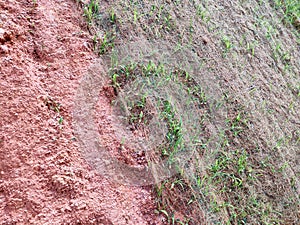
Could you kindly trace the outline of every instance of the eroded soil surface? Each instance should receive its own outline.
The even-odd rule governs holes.
[[[128,187],[114,184],[97,174],[90,168],[82,157],[72,129],[72,109],[75,92],[81,78],[96,58],[89,46],[91,38],[88,33],[82,15],[83,13],[75,1],[67,0],[42,1],[23,0],[0,0],[0,7],[0,140],[0,224],[160,224],[161,220],[154,213],[155,206],[151,188],[142,188]],[[104,102],[101,106],[104,111],[108,104]]]
[[[298,18],[291,24],[286,21],[287,1],[221,0],[190,1],[148,0],[138,1],[12,0],[0,0],[0,220],[1,224],[189,224],[299,224],[300,216],[299,206],[300,182],[300,121],[299,117],[300,103],[300,62]],[[142,166],[148,163],[147,153],[135,154],[137,149],[123,143],[126,138],[147,138],[149,129],[128,129],[114,120],[112,103],[117,97],[108,72],[114,66],[111,59],[118,59],[120,68],[126,68],[128,62],[161,61],[176,68],[181,66],[191,67],[190,75],[203,90],[196,93],[206,100],[201,106],[201,126],[196,149],[199,158],[190,161],[191,170],[182,170],[182,174],[159,183],[155,186],[139,187],[126,186],[105,178],[87,162],[81,143],[75,131],[74,119],[90,107],[87,103],[86,108],[76,105],[83,80],[91,73],[104,79],[103,87],[99,87],[100,93],[92,93],[98,97],[94,110],[95,127],[86,133],[96,131],[103,147],[111,156],[128,165]],[[174,85],[170,88],[162,87],[161,93],[169,92],[170,96],[180,99],[179,93]],[[184,103],[175,101],[180,111],[190,115],[189,109],[184,108]],[[182,80],[183,87],[193,88],[193,83]],[[93,91],[87,87],[83,92],[88,95]],[[113,50],[118,50],[119,55],[113,58]],[[124,98],[133,93],[130,87]],[[167,57],[182,50],[183,54]],[[192,60],[198,64],[194,68]],[[193,118],[187,124],[193,124]],[[133,111],[133,115],[141,113]]]

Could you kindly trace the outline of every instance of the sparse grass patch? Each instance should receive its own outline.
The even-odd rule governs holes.
[[[294,25],[299,32],[300,30],[300,2],[297,0],[273,0],[275,5],[276,9],[280,9],[283,11],[284,15],[284,22],[286,22]]]
[[[86,18],[88,23],[91,24],[92,24],[93,20],[97,15],[99,12],[99,4],[98,0],[90,0],[90,2],[86,5],[84,7],[84,15]]]
[[[196,15],[200,17],[203,22],[207,23],[210,19],[208,13],[208,12],[200,3],[197,7]]]
[[[223,36],[222,41],[223,44],[225,48],[225,52],[228,52],[232,47],[233,46],[229,37],[227,36]]]
[[[167,218],[168,224],[198,224],[206,219],[213,224],[293,224],[297,219],[297,210],[299,206],[299,197],[295,195],[299,176],[292,160],[285,159],[285,155],[295,154],[286,149],[296,149],[300,142],[297,115],[300,87],[291,77],[298,78],[299,66],[296,61],[297,52],[295,46],[289,46],[289,41],[284,41],[285,30],[280,28],[281,23],[273,13],[263,1],[241,1],[237,7],[233,2],[189,1],[185,4],[181,1],[161,1],[117,1],[111,4],[109,10],[95,14],[97,7],[93,6],[87,7],[87,15],[100,30],[94,39],[95,51],[105,56],[109,55],[112,49],[121,42],[133,42],[138,38],[146,38],[150,40],[167,40],[179,49],[183,46],[188,46],[205,63],[197,71],[197,78],[179,66],[170,68],[168,64],[152,62],[143,63],[132,57],[132,63],[118,65],[114,68],[109,68],[111,83],[116,93],[120,93],[130,86],[134,86],[137,92],[125,92],[124,99],[127,105],[126,120],[133,130],[147,127],[155,115],[161,123],[167,124],[163,140],[155,150],[159,159],[169,159],[169,164],[178,164],[178,175],[156,185],[157,210]],[[274,6],[282,10],[286,23],[295,25],[298,17],[298,1],[275,1]],[[212,101],[205,88],[197,81],[217,77],[215,82],[220,84],[221,93],[226,93],[216,102]],[[187,165],[182,165],[177,153],[194,152],[196,157],[189,159]],[[238,54],[236,43],[240,43],[241,52],[250,54]],[[187,96],[186,101],[175,102],[182,95]],[[135,99],[128,97],[126,93],[135,94]],[[129,57],[139,53],[128,52]],[[188,60],[193,60],[191,56],[187,56]],[[255,79],[251,78],[251,74],[255,74]],[[195,119],[186,115],[190,113]],[[186,133],[190,139],[187,143]],[[154,106],[156,114],[151,110]],[[155,94],[148,92],[153,89]],[[170,53],[169,58],[175,57]],[[288,120],[296,122],[291,124]]]
[[[199,207],[191,185],[189,185],[189,180],[184,173],[185,173],[177,154],[182,152],[194,151],[190,145],[198,145],[197,140],[186,140],[186,129],[183,121],[184,115],[181,115],[176,107],[168,97],[162,98],[158,96],[151,101],[156,101],[155,106],[159,120],[166,125],[167,130],[164,138],[164,142],[156,147],[156,155],[162,160],[166,159],[170,165],[175,165],[178,169],[179,175],[157,184],[156,189],[158,200],[158,211],[167,217],[170,224],[187,224],[191,221],[197,222],[194,212],[198,210],[194,207]],[[117,93],[122,92],[127,85],[134,86],[135,79],[143,78],[143,83],[138,84],[141,86],[148,86],[150,82],[155,88],[162,89],[170,83],[177,84],[181,91],[185,92],[188,97],[186,104],[191,105],[198,105],[199,108],[208,108],[207,99],[204,93],[199,85],[186,71],[179,68],[175,68],[169,71],[165,69],[164,65],[160,64],[157,65],[150,61],[148,64],[137,64],[135,63],[121,66],[111,71],[111,84]],[[148,124],[147,122],[152,119],[151,112],[147,110],[147,106],[148,96],[153,96],[153,93],[143,92],[134,94],[141,97],[135,97],[133,101],[124,99],[126,102],[128,114],[127,115],[129,123],[136,129],[142,126],[147,128]],[[184,218],[177,218],[178,213],[183,213],[181,207],[185,207],[186,214],[182,214]],[[200,124],[195,124],[198,130],[203,129]],[[177,201],[174,202],[173,198],[177,198]],[[200,152],[204,148],[199,148]],[[181,206],[178,202],[182,202]],[[140,90],[144,89],[141,87]]]

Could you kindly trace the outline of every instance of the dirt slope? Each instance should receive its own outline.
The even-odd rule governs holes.
[[[150,188],[135,188],[116,185],[98,175],[88,167],[81,155],[71,127],[72,117],[72,106],[76,88],[81,78],[96,58],[89,47],[91,39],[85,29],[81,11],[74,1],[68,0],[63,1],[59,0],[50,1],[46,0],[35,1],[29,0],[0,0],[0,123],[0,224],[161,224],[154,214],[154,202]]]
[[[203,98],[199,98],[201,123],[195,123],[198,129],[189,136],[196,139],[194,143],[186,138],[180,150],[199,154],[186,163],[179,164],[182,176],[173,178],[158,184],[158,209],[167,214],[170,224],[175,217],[179,223],[200,224],[204,222],[198,217],[204,211],[208,222],[218,224],[300,224],[299,195],[300,191],[299,174],[300,125],[299,120],[300,73],[299,30],[297,26],[300,9],[299,1],[217,0],[194,0],[174,1],[164,0],[150,1],[146,0],[130,1],[120,0],[110,1],[104,6],[96,0],[92,0],[84,5],[86,17],[94,33],[93,45],[95,49],[100,55],[107,56],[107,64],[111,71],[112,80],[117,88],[124,85],[124,77],[129,77],[128,84],[137,77],[143,80],[137,92],[135,83],[129,88],[121,90],[126,93],[120,97],[124,102],[139,91],[146,97],[171,101],[179,119],[183,124],[178,130],[185,132],[190,129],[186,125],[195,122],[196,118],[187,118],[189,114],[200,111],[190,108],[181,109],[184,105],[180,99],[180,91],[187,90],[194,98],[193,87]],[[137,72],[132,64],[145,65],[147,71],[152,63],[174,71],[175,60],[175,70],[179,67],[187,71],[197,85],[189,86],[189,81],[182,80],[178,89],[174,84],[171,88],[159,87],[167,76],[172,82],[178,78],[178,74],[166,72],[156,68],[151,76],[147,73]],[[162,80],[155,82],[154,88],[145,93],[142,89],[153,81],[152,77],[158,77]],[[153,146],[158,153],[165,154],[158,144]],[[178,153],[178,148],[173,148],[169,156]],[[176,218],[178,211],[185,216]],[[127,105],[129,109],[133,103],[129,100]],[[157,94],[157,86],[161,92]],[[150,81],[143,78],[151,77]],[[176,138],[181,143],[181,138]]]
[[[0,224],[245,224],[300,224],[300,117],[300,52],[299,25],[300,6],[297,1],[219,0],[150,1],[146,0],[129,1],[123,0],[108,1],[94,0],[0,0]],[[119,179],[118,184],[102,177],[103,164],[114,159],[117,164],[124,163],[131,177],[118,173],[124,167],[104,172]],[[163,169],[176,165],[177,176],[166,178],[151,166],[152,160],[169,159],[170,164]],[[132,175],[132,164],[137,172],[143,165],[143,172],[152,172],[156,185],[145,187],[144,178]],[[129,187],[121,184],[133,182],[141,187]],[[109,159],[103,157],[103,152],[108,153]],[[101,81],[92,85],[88,81]],[[90,121],[91,113],[95,121]]]

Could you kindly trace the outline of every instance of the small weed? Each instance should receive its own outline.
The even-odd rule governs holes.
[[[116,22],[116,15],[114,9],[112,9],[110,13],[110,22],[113,24],[117,23]]]
[[[283,0],[285,1],[279,0],[273,0],[277,9],[281,9],[283,11],[284,17],[283,19],[286,23],[293,24],[299,31],[300,25],[299,21],[300,17],[300,2],[297,0]]]
[[[225,48],[225,49],[223,52],[225,57],[226,53],[228,53],[233,47],[233,45],[229,37],[227,36],[223,36],[222,38],[222,42]]]
[[[93,20],[93,19],[99,12],[99,5],[98,0],[90,0],[90,2],[85,6],[84,11],[84,15],[86,18],[88,23],[91,24]]]
[[[112,83],[113,87],[118,88],[120,87],[120,85],[117,80],[117,79],[119,75],[115,73],[112,75]]]
[[[196,14],[198,16],[202,19],[202,21],[206,23],[210,21],[210,19],[208,15],[208,11],[201,5],[198,5],[197,7]]]
[[[131,113],[130,116],[129,120],[130,124],[137,128],[141,125],[148,125],[148,118],[151,118],[151,113],[147,111],[146,106],[147,96],[145,95],[143,95],[139,100],[133,103],[132,104],[129,109],[130,113]]]
[[[168,14],[164,17],[164,21],[166,25],[166,27],[170,30],[172,27],[172,18],[170,14]]]
[[[61,104],[55,101],[52,97],[48,96],[49,97],[45,97],[44,102],[46,106],[47,106],[49,110],[52,110],[58,113],[60,113],[61,105]]]
[[[168,145],[163,148],[162,151],[162,155],[169,155],[178,151],[181,149],[183,142],[182,124],[181,121],[176,118],[176,113],[173,108],[173,107],[169,101],[164,101],[160,103],[161,111],[161,116],[163,120],[165,120],[168,125],[168,131],[166,135],[166,138],[168,142]]]
[[[99,53],[100,55],[104,54],[108,51],[114,47],[114,41],[115,37],[114,35],[110,33],[106,33],[101,41],[101,43],[99,47]]]
[[[233,134],[233,136],[238,136],[240,132],[242,132],[244,128],[248,126],[248,120],[243,118],[242,119],[242,114],[243,113],[239,112],[236,117],[231,120],[230,119],[226,119],[226,123],[229,124],[230,128],[230,130]]]
[[[218,173],[226,168],[229,161],[230,161],[230,157],[229,159],[226,155],[220,155],[215,161],[215,162],[211,167],[211,169],[210,169],[212,173],[216,175]]]
[[[136,23],[137,23],[138,19],[138,13],[137,9],[134,9],[133,12],[133,22]]]
[[[253,57],[255,54],[255,49],[257,45],[258,47],[258,41],[254,40],[253,42],[249,43],[248,41],[247,46],[248,47],[246,47],[248,52],[250,52]]]
[[[290,165],[286,162],[281,166],[279,167],[278,172],[281,173]]]
[[[58,121],[59,125],[62,125],[63,121],[63,117],[61,116]]]

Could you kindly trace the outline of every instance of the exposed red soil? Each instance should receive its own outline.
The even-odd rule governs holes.
[[[0,75],[0,224],[161,224],[161,220],[154,213],[155,204],[150,188],[131,187],[114,184],[99,175],[88,166],[80,152],[79,145],[74,136],[72,126],[72,110],[74,97],[81,78],[97,58],[89,47],[91,38],[84,27],[82,13],[73,0],[41,0],[36,3],[31,0],[0,0],[0,58],[1,64]],[[110,107],[108,103],[102,107]]]

